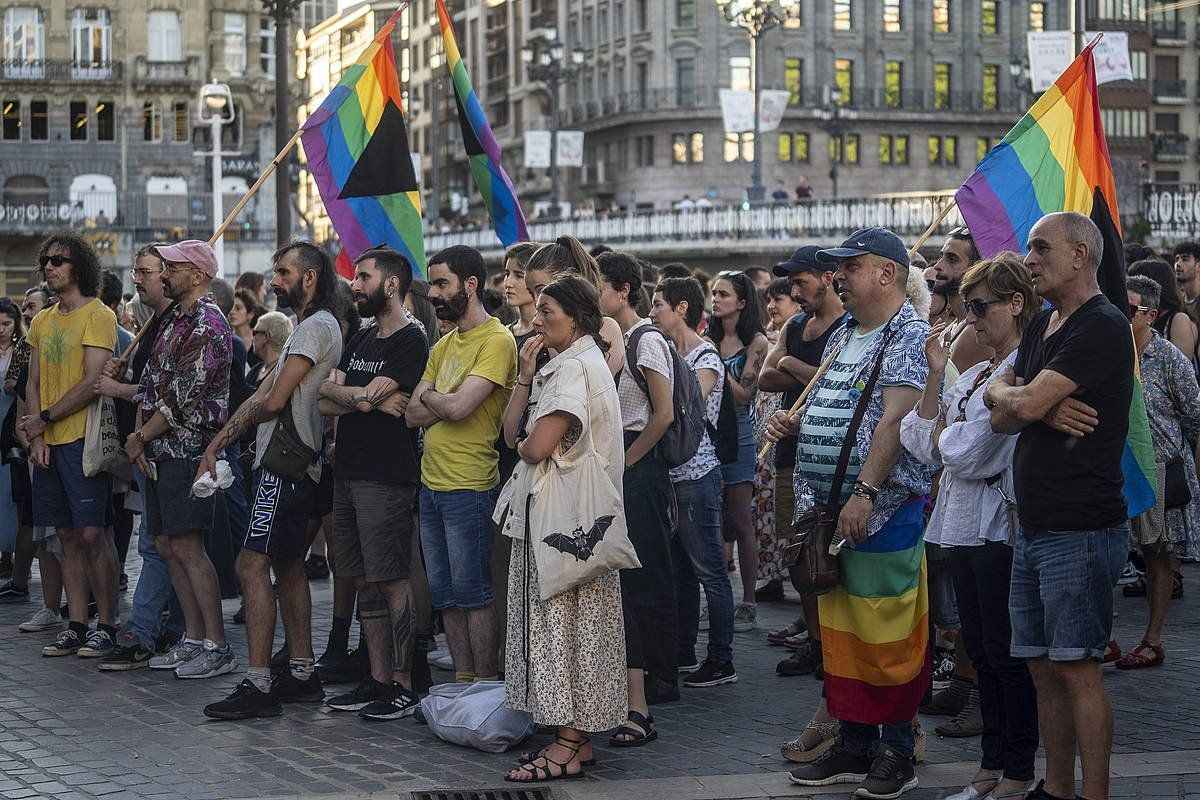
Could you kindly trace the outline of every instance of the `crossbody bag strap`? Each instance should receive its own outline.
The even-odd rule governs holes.
[[[856,444],[856,434],[864,416],[874,388],[880,374],[887,347],[890,342],[890,334],[885,332],[885,336],[875,360],[872,371],[861,394],[848,428],[839,457],[838,463],[833,478],[829,499],[831,505],[836,505],[840,499],[846,474],[851,448]]]

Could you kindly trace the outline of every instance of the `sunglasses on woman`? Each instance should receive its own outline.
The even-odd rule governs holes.
[[[1004,302],[1003,300],[994,300],[986,301],[979,299],[974,299],[964,302],[964,309],[973,315],[978,318],[984,316],[990,306]]]

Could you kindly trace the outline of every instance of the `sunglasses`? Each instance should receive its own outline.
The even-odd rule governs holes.
[[[746,276],[746,272],[742,270],[725,270],[717,273],[717,278],[728,278],[740,276]]]
[[[47,255],[43,255],[38,260],[40,267],[44,268],[49,263],[56,267],[61,267],[64,263],[73,264],[72,259],[61,255],[55,255],[51,256]]]
[[[974,299],[964,302],[964,309],[976,317],[981,317],[985,315],[990,306],[1004,302],[1003,300],[994,300],[986,301],[979,299]]]
[[[971,234],[967,226],[958,226],[951,230],[948,235],[951,236],[957,236],[970,237]]]
[[[1139,312],[1148,313],[1152,311],[1157,311],[1157,308],[1144,306],[1130,306],[1128,314],[1131,319]]]

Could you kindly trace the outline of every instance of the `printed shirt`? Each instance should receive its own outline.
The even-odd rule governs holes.
[[[622,365],[617,386],[624,431],[640,432],[647,426],[652,410],[648,395],[642,389],[631,370],[639,368],[656,372],[665,377],[673,392],[673,368],[670,350],[664,335],[652,332],[642,334],[638,342],[635,365],[631,365],[627,358]],[[623,341],[627,348],[633,332],[642,326],[651,326],[649,319],[642,319],[624,333]]]
[[[204,296],[188,312],[176,303],[164,313],[149,361],[141,377],[135,401],[142,410],[143,424],[158,410],[170,425],[170,430],[147,444],[147,456],[151,461],[198,458],[224,424],[228,416],[231,354],[231,330],[225,317],[209,296]]]
[[[883,389],[892,386],[907,386],[923,390],[929,369],[923,348],[931,326],[916,313],[911,303],[905,301],[898,312],[866,346],[846,386],[841,389],[849,409],[843,429],[847,428],[859,390],[868,380],[880,348],[886,343],[881,371],[875,388],[868,400],[864,416],[855,436],[855,447],[858,454],[868,454],[876,427],[884,417]],[[924,464],[902,448],[896,463],[882,485],[868,521],[868,535],[876,534],[909,496],[928,494],[935,468]],[[798,448],[794,484],[796,499],[795,515],[797,519],[819,501],[807,477],[818,460],[805,455],[803,437]],[[823,359],[842,347],[859,327],[852,317],[843,328],[830,338]],[[838,379],[827,372],[814,389],[815,396]],[[842,497],[847,497],[853,479],[849,471]],[[812,408],[811,404],[805,411],[805,424]],[[827,502],[827,498],[821,495],[819,502]]]
[[[715,373],[717,377],[715,385],[706,399],[706,421],[715,428],[719,415],[723,393],[724,364],[715,348],[709,342],[702,342],[682,358],[697,376],[700,370],[707,369]],[[673,483],[699,480],[721,465],[713,442],[706,428],[702,435],[701,441],[696,453],[689,461],[668,471]]]

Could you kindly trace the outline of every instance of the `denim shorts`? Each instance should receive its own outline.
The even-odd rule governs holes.
[[[1113,592],[1125,564],[1129,548],[1130,527],[1127,523],[1104,529],[1080,531],[1051,531],[1031,529],[1023,525],[1014,547],[1009,607],[1012,630],[1011,655],[1016,658],[1048,658],[1054,661],[1074,661],[1102,658],[1112,629]]]
[[[35,526],[62,528],[102,527],[106,525],[111,495],[111,480],[106,472],[89,478],[84,475],[82,464],[84,440],[80,439],[67,444],[50,446],[50,465],[47,470],[34,466],[32,480],[33,506],[33,522]]]
[[[497,487],[485,492],[470,490],[434,491],[422,485],[420,492],[420,537],[432,604],[437,611],[455,607],[464,610],[482,609],[492,605],[491,569],[492,547],[495,530],[492,515],[500,491]]]
[[[722,480],[725,486],[741,483],[748,483],[753,482],[756,463],[756,451],[753,430],[750,422],[748,407],[737,407],[738,436],[738,457],[735,462],[721,465]]]

